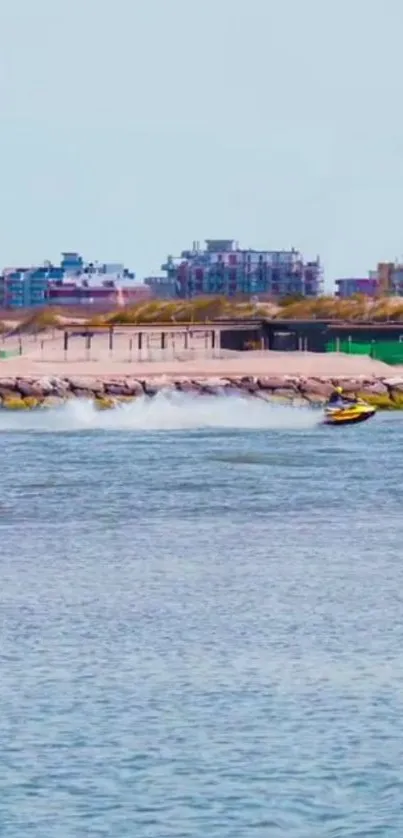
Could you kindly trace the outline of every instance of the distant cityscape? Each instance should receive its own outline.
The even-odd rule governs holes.
[[[263,251],[241,248],[235,240],[208,240],[203,248],[197,240],[177,257],[169,255],[161,267],[163,274],[138,281],[134,272],[121,263],[87,262],[78,252],[63,252],[58,266],[49,261],[37,266],[4,268],[0,275],[0,308],[13,310],[42,307],[47,305],[72,307],[91,306],[98,309],[116,307],[154,299],[188,299],[203,295],[243,296],[262,298],[308,297],[315,298],[323,294],[324,288],[323,268],[319,257],[308,261],[298,250]],[[365,277],[337,278],[335,293],[337,297],[346,298],[359,294],[374,296],[380,293],[403,295],[403,265],[396,262],[381,263]]]
[[[4,309],[24,309],[51,305],[75,307],[83,305],[109,308],[113,305],[123,305],[149,298],[151,292],[144,284],[135,282],[135,274],[120,263],[85,262],[82,256],[75,252],[64,252],[59,265],[54,265],[50,260],[39,266],[5,268],[0,275],[0,307]]]

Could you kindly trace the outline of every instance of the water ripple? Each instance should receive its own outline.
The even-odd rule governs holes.
[[[231,838],[288,836],[292,838],[400,838],[403,831],[403,740],[399,733],[403,709],[403,597],[401,483],[398,462],[403,426],[399,416],[376,419],[366,427],[337,435],[317,425],[317,417],[265,412],[267,405],[236,404],[227,399],[214,408],[203,402],[199,418],[194,404],[154,402],[152,417],[140,407],[112,421],[84,407],[84,413],[1,419],[0,430],[4,447],[0,476],[1,660],[0,697],[0,832],[12,838],[70,838],[83,835],[152,838]]]

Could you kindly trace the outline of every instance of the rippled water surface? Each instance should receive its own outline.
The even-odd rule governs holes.
[[[52,413],[0,415],[1,468],[0,473],[1,670],[0,675],[0,835],[10,838],[65,838],[87,836],[122,838],[278,838],[361,838],[403,836],[403,621],[403,479],[403,417],[378,416],[366,425],[341,430],[320,427],[316,412],[270,407],[263,403],[228,398],[169,402],[164,397],[112,413],[95,413],[87,404]]]

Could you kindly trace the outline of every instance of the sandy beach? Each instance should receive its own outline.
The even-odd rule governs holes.
[[[0,376],[46,377],[50,376],[65,377],[75,376],[147,378],[164,376],[179,378],[263,376],[298,376],[310,378],[377,378],[403,376],[403,367],[393,367],[365,356],[354,356],[332,353],[260,351],[236,352],[212,348],[210,341],[211,332],[195,333],[185,349],[183,336],[177,334],[170,339],[165,349],[160,348],[161,342],[159,333],[149,336],[147,344],[139,350],[133,333],[122,330],[114,336],[112,352],[106,334],[94,335],[90,347],[83,336],[70,338],[66,352],[62,334],[34,336],[23,336],[20,341],[15,337],[3,341],[1,348],[7,352],[22,352],[12,357],[2,358],[0,362]]]
[[[161,349],[161,335],[155,332],[140,349],[134,335],[123,330],[114,335],[112,348],[107,334],[96,334],[90,344],[82,334],[69,338],[67,349],[61,332],[46,335],[15,337],[2,342],[3,353],[0,363],[0,405],[11,409],[57,405],[71,398],[92,399],[101,407],[113,407],[119,400],[155,395],[161,391],[180,391],[190,394],[244,393],[268,400],[281,399],[293,404],[322,404],[326,402],[335,384],[340,383],[347,389],[381,408],[394,409],[403,407],[403,368],[393,367],[365,356],[356,356],[333,353],[285,352],[263,350],[238,352],[219,349],[209,343],[212,334],[200,332],[184,343],[177,334]]]

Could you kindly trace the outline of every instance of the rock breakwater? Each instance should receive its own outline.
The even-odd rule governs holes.
[[[403,377],[377,378],[310,378],[285,376],[253,377],[255,376],[192,378],[162,376],[143,379],[127,377],[30,377],[16,377],[0,378],[0,408],[12,410],[56,407],[73,398],[91,400],[101,409],[112,408],[122,402],[142,397],[152,398],[160,392],[179,392],[195,395],[217,395],[234,394],[251,396],[271,402],[299,405],[324,405],[334,385],[340,385],[349,393],[353,393],[381,409],[403,409]]]

